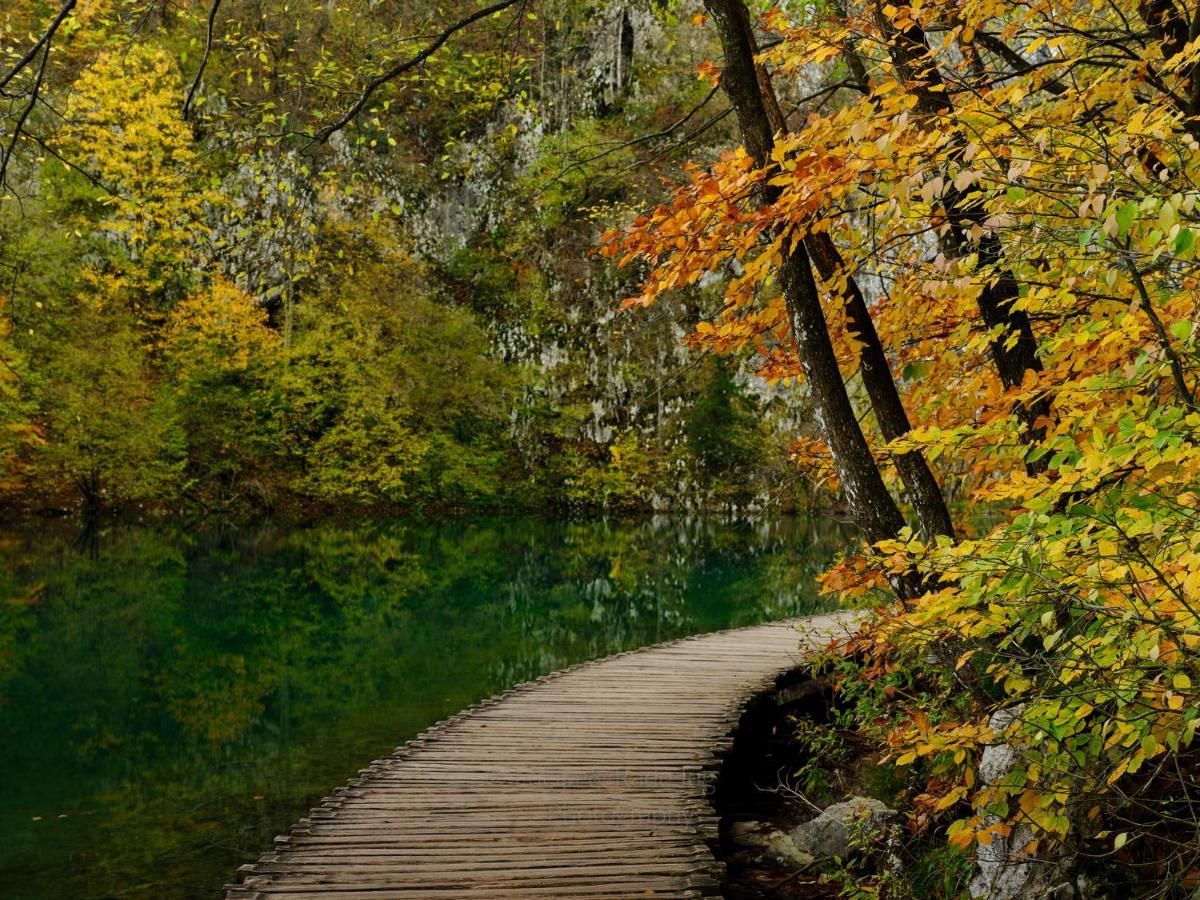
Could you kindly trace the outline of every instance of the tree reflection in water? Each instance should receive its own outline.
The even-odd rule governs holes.
[[[0,798],[0,867],[7,897],[208,897],[320,797],[361,767],[445,715],[510,685],[581,660],[689,634],[818,610],[812,577],[845,539],[836,529],[786,519],[733,523],[694,518],[661,518],[633,523],[479,519],[427,524],[397,522],[293,528],[267,526],[202,536],[171,527],[118,528],[85,536],[34,530],[0,532],[0,745],[4,783]]]

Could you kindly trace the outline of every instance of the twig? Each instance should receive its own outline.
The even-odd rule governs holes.
[[[431,56],[457,32],[478,21],[516,5],[523,7],[529,0],[500,0],[457,21],[439,34],[417,54],[395,65],[387,71],[368,80],[357,100],[337,120],[321,129],[313,136],[316,141],[323,143],[353,120],[364,108],[376,90],[383,85],[418,66]]]
[[[182,109],[182,118],[186,121],[190,118],[192,104],[208,62],[213,45],[215,22],[216,16],[223,0],[213,0],[208,17],[205,49],[198,68],[186,96]]]

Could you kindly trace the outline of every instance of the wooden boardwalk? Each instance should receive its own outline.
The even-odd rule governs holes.
[[[709,848],[718,824],[708,799],[720,759],[748,700],[802,660],[806,648],[820,647],[847,627],[848,617],[837,614],[693,637],[584,664],[524,684],[439,723],[388,757],[377,761],[276,840],[276,851],[241,869],[242,883],[227,888],[229,900],[344,900],[518,898],[693,898],[718,894],[722,869]]]

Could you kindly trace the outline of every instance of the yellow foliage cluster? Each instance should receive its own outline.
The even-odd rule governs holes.
[[[79,167],[99,174],[95,202],[107,211],[99,223],[100,233],[124,250],[122,261],[92,272],[99,300],[134,291],[148,293],[160,292],[176,275],[188,250],[197,238],[206,203],[214,202],[214,194],[196,188],[197,160],[190,127],[179,115],[179,102],[184,90],[178,68],[166,52],[142,43],[103,52],[75,81],[65,111],[68,123],[63,135],[64,146]],[[81,224],[81,229],[96,227],[89,222]]]
[[[279,333],[268,327],[266,311],[257,301],[226,280],[217,279],[207,288],[190,294],[176,305],[169,315],[164,329],[163,346],[168,355],[176,360],[184,375],[191,371],[210,373],[216,371],[234,372],[246,369],[252,361],[269,364],[275,352],[283,343]]]

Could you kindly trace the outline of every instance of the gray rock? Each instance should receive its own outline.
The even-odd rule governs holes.
[[[848,800],[828,806],[816,818],[793,829],[788,836],[797,849],[816,858],[846,857],[851,851],[852,844],[865,837],[870,838],[884,831],[898,814],[879,800],[862,797],[853,797]]]
[[[1020,825],[1007,837],[995,836],[990,844],[979,844],[976,851],[976,871],[968,886],[970,896],[976,900],[1032,900],[1076,896],[1076,891],[1071,885],[1067,872],[1072,862],[1069,858],[1039,859],[1025,854],[1024,849],[1034,838],[1029,826]],[[1018,747],[998,741],[985,747],[978,769],[978,781],[981,785],[998,783],[1018,761]],[[1023,704],[994,713],[988,723],[993,733],[1000,734],[1021,715]],[[1000,821],[997,816],[985,816],[984,823],[990,825]]]
[[[989,785],[997,783],[1010,771],[1017,757],[1017,750],[1010,743],[998,742],[986,746],[982,755],[978,771],[980,785]],[[994,734],[999,734],[1011,726],[1013,722],[1018,720],[1024,708],[1024,704],[1020,704],[1007,709],[1001,710],[993,714],[989,720],[989,727]]]
[[[1054,897],[1073,897],[1076,893],[1063,873],[1067,859],[1038,859],[1026,855],[1021,851],[1033,838],[1033,833],[1026,825],[1015,827],[1007,838],[996,836],[991,843],[978,845],[976,853],[976,871],[969,884],[970,897],[981,900],[1048,900]]]
[[[763,858],[781,868],[791,871],[800,870],[806,868],[815,862],[814,856],[797,847],[789,835],[782,832],[776,831],[769,834],[764,853]]]

